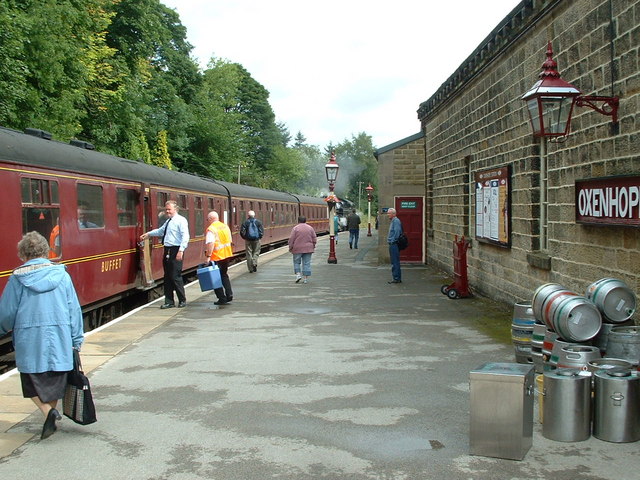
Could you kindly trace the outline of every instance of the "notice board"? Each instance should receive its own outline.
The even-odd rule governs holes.
[[[511,174],[509,165],[486,170],[475,172],[475,235],[477,240],[507,248],[511,247],[511,192],[510,188]]]

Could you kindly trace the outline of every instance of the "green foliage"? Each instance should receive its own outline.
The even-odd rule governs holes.
[[[366,193],[364,189],[370,182],[376,190],[377,166],[377,162],[373,154],[374,150],[371,137],[362,131],[356,136],[352,136],[351,140],[345,140],[335,147],[337,161],[340,166],[339,174],[336,184],[336,192],[342,192],[343,196],[358,204],[358,200],[364,197],[366,200]]]
[[[164,130],[158,132],[156,147],[154,149],[153,154],[151,158],[151,163],[157,166],[172,170],[173,166],[169,154],[167,142],[167,132]]]
[[[60,140],[77,138],[92,142],[99,151],[227,181],[240,181],[245,184],[313,195],[326,191],[324,168],[331,150],[336,150],[341,168],[338,183],[351,196],[358,181],[373,181],[375,170],[370,137],[361,134],[334,147],[332,142],[323,153],[318,146],[309,145],[301,131],[293,138],[285,123],[278,122],[269,101],[269,92],[240,64],[214,58],[202,72],[190,55],[192,48],[186,40],[186,30],[176,13],[156,0],[2,0],[0,7],[0,125],[21,130],[30,126],[47,130]]]
[[[124,151],[124,157],[131,159],[141,161],[145,163],[151,164],[151,153],[143,131],[139,129],[136,132],[131,134],[125,150]]]

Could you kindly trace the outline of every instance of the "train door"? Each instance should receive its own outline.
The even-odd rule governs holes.
[[[141,286],[148,287],[154,284],[151,259],[151,240],[148,238],[143,241],[139,242],[140,259],[139,264]],[[140,216],[139,233],[140,235],[145,232],[153,229],[152,220],[153,216],[151,202],[149,197],[150,193],[150,189],[149,185],[143,184],[140,189],[140,200],[139,205],[143,208]]]

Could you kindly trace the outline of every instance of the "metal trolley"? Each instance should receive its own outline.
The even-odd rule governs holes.
[[[470,241],[463,236],[459,240],[457,234],[453,243],[454,275],[454,282],[449,285],[443,285],[440,291],[451,299],[463,298],[472,296],[469,286],[467,270],[467,251],[470,246]]]

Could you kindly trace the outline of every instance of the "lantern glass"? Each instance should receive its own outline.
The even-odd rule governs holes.
[[[330,183],[335,183],[337,176],[339,167],[337,163],[335,162],[330,162],[325,165],[326,175],[327,181]]]
[[[535,136],[542,136],[544,128],[541,122],[540,115],[540,109],[538,105],[538,98],[533,98],[526,101],[530,118],[532,124],[533,132]]]
[[[543,116],[544,127],[546,135],[564,135],[568,134],[569,121],[575,97],[558,96],[552,97],[541,97],[540,101],[541,109]]]

